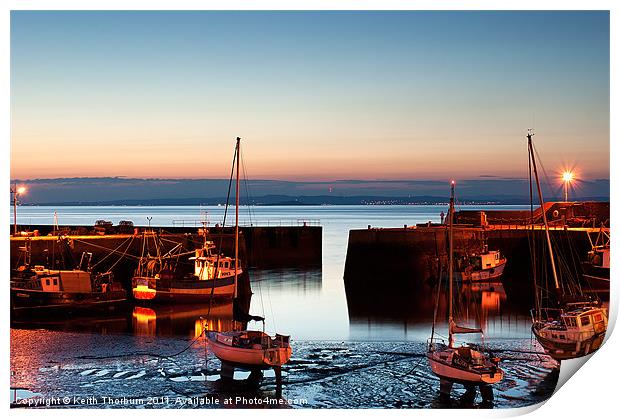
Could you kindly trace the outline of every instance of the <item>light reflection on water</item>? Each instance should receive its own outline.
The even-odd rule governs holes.
[[[433,310],[433,292],[423,288],[418,295],[396,302],[363,304],[361,311],[345,299],[343,276],[349,229],[362,229],[368,226],[397,227],[430,221],[439,222],[441,212],[447,212],[444,206],[317,206],[275,207],[243,207],[240,211],[241,222],[245,224],[264,225],[297,225],[298,220],[319,220],[323,228],[323,269],[303,270],[298,269],[254,270],[250,273],[254,295],[251,304],[251,313],[265,316],[265,331],[289,334],[299,340],[407,340],[424,341],[428,338]],[[121,220],[132,220],[137,225],[147,225],[146,217],[152,217],[151,226],[172,226],[174,220],[200,220],[204,210],[211,225],[221,221],[224,207],[174,206],[132,207],[36,207],[22,206],[18,212],[18,223],[23,224],[53,224],[56,209],[60,225],[93,225],[96,220],[105,219],[117,223]],[[516,310],[507,302],[504,290],[494,286],[494,289],[464,290],[485,313],[482,319],[488,338],[529,337],[529,319],[520,307]],[[163,310],[153,313],[135,311],[129,310],[129,327],[126,318],[118,319],[116,329],[144,333],[192,335],[201,316],[200,312],[176,308],[173,313]],[[471,209],[523,209],[527,206],[472,206]],[[249,327],[255,329],[263,327],[262,323],[251,323]],[[369,297],[373,295],[373,290],[368,290]]]

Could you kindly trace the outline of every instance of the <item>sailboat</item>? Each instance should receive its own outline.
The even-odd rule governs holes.
[[[236,330],[227,332],[211,331],[206,331],[206,335],[213,353],[222,362],[221,374],[223,378],[232,379],[236,367],[251,370],[250,378],[258,382],[262,377],[262,370],[274,368],[278,389],[281,385],[281,366],[289,361],[292,353],[289,336],[281,335],[270,336],[263,331],[243,330]],[[239,246],[239,177],[240,155],[240,143],[241,139],[237,136],[236,143],[234,164],[236,164],[236,191],[235,214],[235,260],[238,260]],[[250,319],[260,320],[264,321],[263,317],[246,316]],[[238,273],[234,272],[235,284],[237,284]],[[235,287],[235,299],[237,296],[237,287]]]
[[[492,398],[492,391],[489,391],[488,385],[497,383],[503,379],[504,373],[499,366],[499,358],[488,356],[475,345],[464,344],[459,346],[455,343],[455,334],[481,334],[484,339],[482,328],[470,328],[457,325],[453,315],[453,290],[454,274],[453,225],[454,201],[455,182],[451,181],[451,187],[448,233],[449,237],[449,290],[448,301],[449,307],[448,320],[449,334],[448,345],[442,340],[435,337],[435,328],[437,308],[439,304],[440,285],[438,290],[431,336],[428,341],[426,355],[433,373],[439,377],[443,386],[448,385],[447,394],[453,382],[459,383],[468,387],[478,385],[483,393],[483,397]]]
[[[552,307],[543,307],[536,291],[536,308],[531,311],[533,325],[532,331],[538,342],[551,357],[557,360],[570,359],[582,356],[595,351],[602,343],[607,327],[608,319],[606,310],[601,306],[600,302],[580,294],[566,295],[560,283],[556,266],[556,260],[550,236],[549,227],[545,211],[542,211],[546,242],[553,278],[555,301]],[[527,133],[529,157],[534,174],[541,208],[545,207],[540,185],[532,142],[533,134],[531,130]]]

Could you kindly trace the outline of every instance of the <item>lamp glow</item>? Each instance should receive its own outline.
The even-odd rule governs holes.
[[[564,184],[564,201],[568,203],[568,192],[570,183],[575,179],[574,174],[572,171],[568,170],[562,173],[562,180]]]

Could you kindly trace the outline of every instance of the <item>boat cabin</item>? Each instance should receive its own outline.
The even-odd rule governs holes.
[[[577,308],[560,313],[560,318],[553,321],[546,322],[546,326],[540,331],[541,336],[552,341],[563,342],[579,342],[601,333],[605,332],[607,325],[607,317],[604,309],[597,307],[585,307],[581,308]]]
[[[588,262],[593,266],[610,269],[610,248],[607,246],[597,246],[592,249],[588,254]]]
[[[206,252],[204,251],[209,249],[201,248],[203,249],[196,249],[195,257],[190,258],[190,260],[194,260],[195,266],[194,274],[200,280],[211,280],[217,277],[218,278],[226,277],[231,275],[231,271],[234,273],[235,266],[234,259],[229,257],[213,255],[210,251]]]
[[[470,257],[470,265],[476,270],[482,270],[494,268],[502,264],[503,260],[499,251],[487,251],[489,252],[478,255]]]
[[[92,291],[91,273],[80,270],[53,270],[47,269],[43,266],[39,265],[34,265],[34,272],[38,281],[40,281],[41,290],[45,292],[80,292],[87,293]]]

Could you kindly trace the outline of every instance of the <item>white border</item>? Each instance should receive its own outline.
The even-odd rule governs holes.
[[[81,1],[71,0],[57,1],[47,0],[10,0],[2,3],[3,13],[1,17],[3,69],[1,76],[3,93],[0,108],[0,125],[3,134],[1,143],[4,158],[0,162],[0,169],[7,185],[10,171],[8,157],[10,153],[9,136],[10,108],[9,82],[10,10],[72,10],[197,10],[201,9],[222,10],[271,10],[275,9],[298,10],[354,10],[358,9],[375,10],[469,10],[611,10],[611,125],[610,138],[618,139],[618,123],[613,121],[617,115],[618,84],[613,76],[618,73],[618,2],[601,0],[587,1],[566,0],[562,1],[496,1],[482,0],[466,2],[451,0],[440,1],[356,0],[262,0],[201,1],[197,0],[168,1],[164,0],[85,0]],[[514,416],[534,410],[531,417],[606,417],[616,406],[617,393],[615,383],[619,370],[616,357],[619,347],[618,338],[612,334],[602,349],[587,361],[588,366],[582,369],[571,379],[546,403],[540,408],[506,409],[486,411],[454,410],[361,410],[297,410],[294,415],[303,416],[362,415],[366,417],[413,415],[424,417],[483,417]],[[106,411],[106,415],[116,416],[129,414],[138,416],[167,415],[212,415],[239,418],[249,415],[267,417],[290,415],[290,411],[248,411],[244,410],[182,411],[172,409],[168,411]],[[6,383],[9,379],[8,365],[9,355],[8,326],[8,292],[2,291],[0,304],[3,309],[3,341],[1,357],[4,361],[3,376]],[[50,411],[13,409],[10,413],[16,416],[29,415],[73,416],[88,413],[81,410],[56,410]],[[0,245],[3,257],[0,272],[8,280],[8,240],[2,240]],[[9,236],[8,205],[2,205],[1,212],[0,234],[5,237]],[[618,195],[617,183],[619,166],[611,163],[611,195],[613,203]],[[617,286],[612,286],[612,318],[614,323],[617,316],[618,299]],[[617,162],[617,143],[611,140],[612,163]],[[616,207],[612,205],[612,219],[619,219]],[[615,234],[611,234],[614,248],[618,248]],[[613,266],[617,266],[618,258],[614,258]]]

